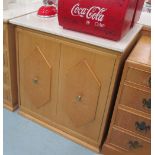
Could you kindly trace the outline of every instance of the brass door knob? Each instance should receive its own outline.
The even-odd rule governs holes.
[[[33,78],[35,79],[32,79],[33,84],[38,84],[38,78]]]
[[[77,102],[81,102],[82,98],[82,96],[78,95],[80,96],[76,96],[76,100]]]

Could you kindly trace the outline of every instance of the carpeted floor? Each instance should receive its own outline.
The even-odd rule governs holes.
[[[4,108],[3,114],[4,118],[3,119],[3,128],[4,132],[3,134],[4,138],[3,143],[3,151],[4,151],[3,155],[97,155],[97,154],[73,142],[49,130],[21,116],[16,112],[13,113],[5,109]]]

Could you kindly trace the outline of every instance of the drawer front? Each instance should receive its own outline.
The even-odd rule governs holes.
[[[114,145],[123,149],[127,151],[132,151],[136,150],[145,149],[150,150],[151,144],[150,146],[150,142],[144,140],[132,135],[130,135],[127,133],[117,129],[113,128],[110,136],[110,144]]]
[[[123,128],[131,131],[136,133],[137,134],[144,136],[148,138],[151,138],[151,120],[148,118],[142,117],[135,114],[130,113],[126,111],[119,109],[117,112],[116,120],[115,121],[115,125],[119,126]]]
[[[150,87],[151,87],[151,74],[148,72],[136,69],[130,68],[129,68],[127,73],[126,80],[127,81],[135,83],[143,86]]]
[[[152,112],[151,111],[151,93],[149,92],[144,91],[127,85],[124,85],[122,91],[120,100],[120,104],[125,105],[127,106],[135,109],[138,110],[148,113]]]

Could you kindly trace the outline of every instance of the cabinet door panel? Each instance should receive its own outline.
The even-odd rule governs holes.
[[[77,45],[68,43],[68,44],[63,43],[61,46],[60,72],[59,80],[60,82],[59,92],[58,117],[59,122],[64,126],[64,130],[71,129],[74,135],[79,135],[88,137],[96,141],[98,140],[99,136],[105,108],[109,89],[116,57],[110,54],[100,52],[92,49]]]
[[[20,81],[19,85],[20,85],[21,108],[25,108],[36,114],[38,114],[49,121],[53,119],[56,114],[57,95],[58,83],[59,57],[60,59],[60,46],[57,40],[50,38],[47,36],[26,30],[19,30],[21,31],[17,31],[18,36],[19,62]]]

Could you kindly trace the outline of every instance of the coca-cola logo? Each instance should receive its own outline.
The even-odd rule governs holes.
[[[100,22],[102,22],[104,19],[105,14],[104,16],[104,14],[107,9],[106,8],[102,8],[98,6],[93,6],[89,8],[84,8],[80,7],[80,4],[78,3],[76,4],[72,7],[71,12],[72,16],[78,16],[82,18],[85,17],[87,19],[94,20]]]

